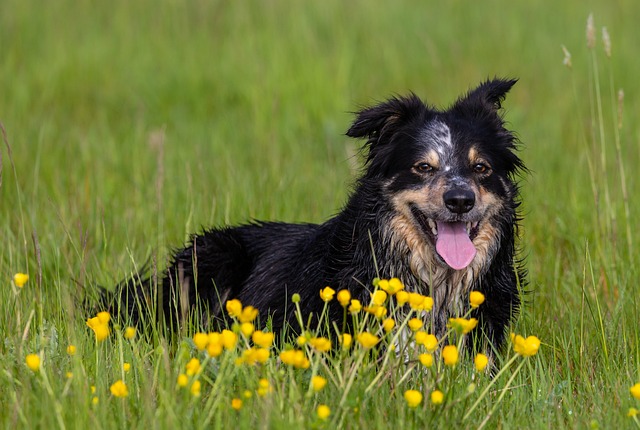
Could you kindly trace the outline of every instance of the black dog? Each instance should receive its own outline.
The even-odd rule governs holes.
[[[302,313],[318,315],[324,305],[318,292],[325,286],[348,290],[365,305],[370,299],[368,286],[376,276],[401,278],[407,290],[433,296],[433,326],[436,333],[443,333],[449,317],[460,315],[468,309],[468,294],[472,289],[483,292],[487,301],[475,312],[482,331],[496,347],[502,343],[507,325],[519,306],[519,284],[524,274],[517,259],[515,243],[518,217],[518,188],[514,178],[524,166],[516,154],[517,139],[505,126],[500,114],[501,102],[516,81],[495,79],[483,83],[446,110],[438,110],[425,104],[415,95],[390,100],[360,112],[346,135],[356,138],[366,138],[367,159],[364,171],[342,212],[320,225],[255,222],[247,225],[214,229],[193,237],[189,245],[175,254],[172,263],[158,283],[139,278],[126,282],[121,300],[129,318],[140,319],[140,312],[149,312],[146,303],[156,303],[160,317],[176,324],[196,307],[209,323],[223,321],[226,300],[235,299],[259,309],[261,321],[271,320],[273,331],[289,324],[297,331],[292,294],[299,293]],[[330,306],[330,318],[342,321],[342,309],[337,303]],[[157,284],[157,300],[149,298],[152,284]]]

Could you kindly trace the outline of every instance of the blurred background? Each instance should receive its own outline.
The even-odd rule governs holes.
[[[530,312],[548,322],[573,311],[586,270],[613,313],[623,290],[635,277],[633,247],[638,238],[631,220],[638,215],[638,204],[627,198],[637,184],[638,141],[639,41],[640,3],[630,0],[545,2],[377,1],[166,1],[4,0],[0,5],[0,120],[7,134],[2,145],[2,183],[0,187],[0,261],[2,272],[41,271],[46,281],[72,291],[95,282],[110,286],[152,255],[162,260],[170,249],[204,227],[259,219],[322,222],[340,210],[359,168],[358,144],[344,136],[356,109],[411,90],[431,104],[444,107],[484,79],[495,76],[520,78],[504,103],[506,120],[522,141],[522,156],[532,173],[523,176],[523,244],[535,296]],[[587,48],[586,27],[590,12],[594,21],[595,47]],[[602,26],[611,37],[611,55],[603,48]],[[618,89],[624,89],[623,109],[618,104]]]

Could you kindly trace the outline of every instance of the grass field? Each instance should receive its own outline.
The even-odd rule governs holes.
[[[7,0],[0,3],[0,122],[5,130],[0,151],[0,427],[5,428],[323,428],[413,428],[454,426],[464,428],[622,428],[640,425],[627,411],[640,407],[629,388],[640,381],[639,236],[636,226],[640,205],[634,198],[640,152],[637,34],[640,6],[636,1],[502,2],[490,0],[481,4],[458,1],[341,2],[121,1],[112,2]],[[498,365],[506,370],[494,379],[475,371],[467,358],[452,369],[438,361],[433,369],[412,371],[391,361],[380,368],[364,350],[328,356],[310,348],[310,370],[295,369],[277,363],[275,348],[266,364],[235,366],[241,347],[207,361],[191,339],[198,327],[188,327],[177,342],[168,343],[154,329],[126,340],[122,327],[111,327],[112,336],[99,343],[87,326],[82,301],[99,285],[112,286],[150,258],[164,261],[169,250],[203,227],[258,219],[321,222],[340,210],[357,171],[357,144],[344,136],[354,109],[411,90],[434,105],[446,105],[477,82],[494,75],[521,78],[505,102],[507,120],[523,142],[522,156],[532,173],[523,178],[523,242],[531,292],[512,332],[536,336],[543,342],[537,355],[524,359],[505,348]],[[201,358],[202,368],[183,389],[176,382],[191,358]],[[420,390],[425,399],[412,409],[402,396],[408,389]],[[124,379],[130,393],[121,399],[109,392],[113,382]],[[596,44],[589,48],[584,28],[593,11]],[[317,393],[309,387],[312,374],[325,376],[330,382]],[[444,403],[432,405],[429,395],[437,387],[445,393]],[[39,371],[31,371],[25,361],[30,353],[41,359]],[[18,288],[12,278],[18,272],[29,274],[28,283]],[[611,38],[611,56],[603,47],[602,26]],[[324,420],[316,411],[322,403],[332,411]],[[571,55],[571,68],[563,64],[563,44]],[[200,396],[194,396],[193,378],[201,381]],[[237,411],[230,404],[235,397],[244,403]]]

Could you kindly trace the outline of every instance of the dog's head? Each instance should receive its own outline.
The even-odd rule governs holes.
[[[496,79],[485,82],[458,100],[448,110],[439,110],[426,105],[414,94],[401,98],[393,98],[379,105],[362,110],[346,134],[352,137],[367,137],[368,155],[364,180],[372,180],[382,184],[383,194],[392,210],[391,230],[400,235],[411,251],[434,263],[457,270],[473,267],[485,267],[499,247],[505,228],[514,229],[517,187],[514,181],[515,175],[523,166],[515,152],[517,141],[513,133],[507,130],[500,114],[501,102],[516,81]]]

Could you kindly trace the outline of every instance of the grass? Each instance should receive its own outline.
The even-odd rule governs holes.
[[[481,9],[458,1],[441,4],[404,0],[391,5],[371,2],[256,3],[249,7],[237,2],[91,2],[62,0],[45,8],[33,1],[7,0],[0,5],[0,119],[5,131],[2,147],[0,198],[0,280],[0,424],[4,427],[168,427],[331,427],[421,427],[425,425],[500,428],[547,428],[624,427],[634,425],[626,410],[640,406],[628,391],[640,378],[637,230],[633,226],[640,207],[632,197],[637,184],[634,167],[639,161],[637,124],[640,61],[635,43],[640,7],[630,0],[608,6],[594,2],[557,2],[552,5],[485,3]],[[508,122],[525,144],[521,155],[533,173],[522,180],[525,219],[522,230],[531,291],[513,332],[538,335],[543,346],[517,373],[512,365],[494,383],[466,421],[462,419],[491,380],[480,379],[470,402],[461,401],[474,372],[468,360],[442,373],[447,396],[442,408],[430,405],[423,372],[413,372],[402,381],[391,371],[374,391],[366,391],[378,370],[365,367],[354,381],[345,407],[339,407],[344,387],[332,382],[320,392],[306,397],[310,373],[278,367],[275,362],[225,373],[210,360],[199,399],[175,385],[189,358],[202,356],[190,340],[197,328],[191,326],[178,343],[169,344],[152,329],[149,338],[123,339],[121,326],[109,340],[96,344],[80,304],[96,285],[113,285],[150,257],[164,262],[169,249],[203,226],[245,222],[251,218],[320,222],[339,210],[357,171],[356,143],[344,138],[353,109],[410,89],[434,104],[448,104],[465,89],[493,74],[521,78],[505,103]],[[410,388],[420,389],[426,397],[417,410],[408,408],[401,392]],[[593,11],[597,40],[592,50],[586,47],[585,22]],[[125,399],[112,397],[108,387],[123,378],[131,391]],[[254,393],[237,414],[229,405],[245,388]],[[41,371],[35,375],[24,362],[30,352],[43,357]],[[255,394],[261,377],[269,379],[274,391],[263,399]],[[601,25],[606,25],[613,44],[610,58],[602,48]],[[317,418],[314,409],[323,402],[333,411],[326,423]],[[12,285],[11,278],[20,271],[31,275],[23,289]],[[562,66],[562,44],[572,53],[572,68]],[[74,357],[65,353],[69,343],[78,347]],[[624,103],[619,111],[618,88],[624,89]],[[500,356],[504,364],[513,353],[505,350]],[[125,375],[121,367],[126,361],[133,368]]]

